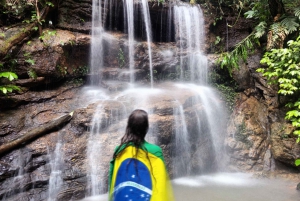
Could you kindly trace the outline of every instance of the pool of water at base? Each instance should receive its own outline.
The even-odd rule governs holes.
[[[235,173],[220,173],[218,174],[208,175],[188,177],[179,178],[172,181],[173,188],[175,199],[177,201],[300,201],[300,192],[296,190],[297,182],[288,181],[277,179],[254,179],[251,174]],[[108,196],[105,194],[86,198],[81,201],[107,201]]]

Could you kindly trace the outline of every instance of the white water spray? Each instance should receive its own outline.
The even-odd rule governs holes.
[[[126,12],[127,23],[128,29],[127,27],[128,37],[128,43],[129,61],[130,79],[130,83],[133,84],[135,79],[134,74],[134,64],[135,64],[134,60],[134,56],[135,52],[134,47],[135,40],[134,39],[134,4],[133,0],[123,0],[124,4],[125,4],[124,8],[126,8],[124,12],[125,14]]]
[[[174,6],[174,21],[176,32],[176,42],[179,43],[180,61],[180,76],[181,80],[188,80],[194,82],[198,82],[202,84],[207,83],[207,58],[203,55],[202,51],[204,43],[204,20],[201,8],[197,5],[192,5],[185,3],[177,3],[179,4]],[[190,74],[186,74],[188,70]]]
[[[153,73],[152,56],[152,50],[151,46],[152,38],[151,23],[149,10],[148,1],[146,0],[142,0],[143,16],[146,29],[146,31],[148,47],[149,64],[150,76],[151,88],[153,88]]]
[[[63,170],[63,161],[64,157],[63,146],[62,140],[59,139],[56,145],[54,153],[50,154],[50,160],[51,172],[49,180],[48,200],[49,201],[55,201],[57,200],[57,196],[59,193],[63,184],[62,172]]]
[[[90,133],[87,146],[88,172],[88,182],[90,185],[88,195],[91,196],[99,195],[102,190],[103,190],[103,186],[104,186],[101,180],[101,174],[103,174],[103,170],[102,172],[98,163],[97,163],[99,159],[101,160],[99,157],[99,153],[102,147],[101,148],[101,144],[99,141],[99,136],[101,132],[102,114],[103,108],[101,104],[99,104],[96,109],[93,117],[91,130]]]
[[[175,176],[184,175],[190,175],[191,173],[191,150],[191,145],[187,128],[183,107],[182,105],[178,105],[180,106],[174,108],[174,118],[175,116],[174,125],[178,127],[175,130],[175,155],[173,158],[173,169],[175,173]]]

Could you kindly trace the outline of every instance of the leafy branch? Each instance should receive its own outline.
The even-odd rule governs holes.
[[[222,68],[226,67],[231,75],[234,68],[238,68],[239,66],[239,61],[241,60],[246,61],[248,57],[249,53],[253,52],[255,47],[255,44],[260,45],[258,38],[261,34],[256,31],[254,31],[240,42],[236,44],[234,50],[230,52],[223,52],[218,60],[218,62]],[[263,24],[259,25],[263,27]]]
[[[278,94],[285,96],[287,96],[289,101],[285,106],[290,109],[286,114],[285,118],[291,122],[295,129],[293,133],[298,136],[297,143],[300,142],[300,97],[299,99],[300,91],[300,58],[299,54],[300,48],[300,35],[295,42],[292,40],[288,42],[288,48],[280,49],[273,49],[270,51],[265,53],[261,61],[262,64],[266,64],[268,68],[260,68],[256,70],[262,73],[267,79],[269,83],[276,84],[279,86]]]

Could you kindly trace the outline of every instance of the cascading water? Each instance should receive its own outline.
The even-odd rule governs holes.
[[[87,147],[87,167],[88,189],[87,196],[94,196],[107,192],[107,172],[104,167],[108,165],[106,154],[110,159],[112,155],[112,148],[117,145],[124,132],[126,124],[126,119],[131,111],[138,108],[146,110],[149,114],[150,122],[152,118],[159,119],[163,116],[167,115],[168,122],[172,122],[171,128],[173,137],[167,136],[160,132],[164,125],[160,125],[160,120],[151,124],[147,137],[147,141],[158,144],[170,143],[164,147],[170,147],[172,160],[171,173],[172,177],[186,176],[218,169],[218,157],[221,157],[221,148],[222,135],[220,127],[224,125],[223,107],[218,96],[213,93],[213,89],[193,84],[183,84],[164,83],[154,85],[152,59],[152,39],[150,14],[147,0],[138,3],[131,0],[124,0],[123,4],[127,27],[126,31],[128,39],[128,68],[130,72],[130,81],[134,86],[120,92],[107,95],[94,100],[98,105],[95,111]],[[167,11],[169,19],[163,21],[175,23],[176,41],[178,49],[162,49],[160,54],[169,56],[178,55],[181,81],[188,81],[194,83],[207,84],[207,60],[203,53],[204,38],[203,19],[200,7],[179,2]],[[134,74],[136,52],[135,47],[136,41],[134,37],[136,14],[142,12],[143,28],[146,32],[147,50],[151,88],[140,88],[136,86]],[[96,59],[98,54],[104,53],[92,48],[92,54]],[[107,111],[112,111],[112,106],[107,106],[108,102],[114,105],[116,111],[113,115]],[[192,96],[184,102],[182,95]],[[160,109],[165,102],[169,104],[166,109]],[[172,25],[167,28],[169,34],[171,33]],[[93,15],[94,19],[101,21],[97,15]],[[103,145],[109,141],[110,147]],[[103,40],[102,36],[92,35]],[[99,42],[99,39],[93,39],[92,42]],[[98,65],[102,62],[93,61]],[[99,54],[98,59],[104,59]],[[166,37],[171,41],[172,36]],[[114,121],[108,121],[111,117]],[[141,9],[139,12],[134,9]],[[90,89],[85,92],[90,93]],[[161,121],[165,121],[165,116]],[[216,137],[220,139],[215,141]]]
[[[176,129],[175,130],[175,148],[176,146],[175,152],[173,158],[173,167],[175,174],[175,176],[186,175],[190,175],[191,173],[191,167],[190,162],[192,161],[191,158],[191,144],[189,138],[189,134],[187,128],[183,107],[181,104],[179,107],[175,107],[174,110],[175,119],[174,124],[177,125],[182,125]]]
[[[56,145],[54,152],[50,154],[49,152],[50,158],[51,173],[50,175],[49,182],[48,197],[48,201],[55,201],[57,200],[57,196],[60,191],[63,184],[63,180],[62,175],[64,168],[63,160],[64,158],[64,152],[62,151],[63,145],[63,143],[61,139],[59,139]]]
[[[175,37],[177,45],[169,46],[160,43],[151,44],[151,20],[147,1],[142,1],[138,7],[142,5],[143,15],[143,27],[146,32],[148,46],[144,54],[148,55],[149,63],[145,62],[147,56],[142,56],[143,61],[135,62],[138,52],[135,48],[141,48],[144,52],[144,43],[134,38],[135,6],[135,2],[131,0],[124,0],[126,19],[128,26],[128,36],[118,41],[124,47],[128,44],[127,66],[123,67],[130,70],[130,81],[134,87],[126,87],[125,81],[113,89],[110,84],[108,78],[102,80],[101,69],[105,64],[104,54],[111,54],[105,48],[110,45],[108,40],[115,40],[112,34],[107,32],[104,23],[107,12],[117,11],[113,5],[117,4],[117,0],[93,0],[93,23],[91,44],[91,86],[83,88],[80,100],[82,104],[76,120],[81,117],[80,112],[90,114],[92,109],[94,115],[92,121],[83,115],[87,119],[80,121],[83,130],[76,130],[74,134],[72,125],[75,121],[69,124],[70,134],[78,135],[74,138],[68,138],[79,140],[71,145],[75,147],[81,142],[87,143],[71,150],[77,153],[69,153],[68,147],[63,145],[60,139],[50,157],[51,173],[49,179],[49,188],[47,193],[46,186],[49,175],[39,175],[44,172],[49,173],[48,169],[38,171],[36,177],[44,177],[37,180],[34,175],[26,172],[42,166],[33,163],[48,163],[35,156],[36,161],[30,161],[34,153],[31,149],[23,153],[23,147],[17,157],[8,158],[15,162],[11,167],[11,174],[16,174],[13,179],[2,180],[2,186],[6,187],[8,193],[0,195],[3,200],[23,200],[22,193],[30,189],[30,195],[38,195],[32,200],[74,200],[79,199],[86,195],[86,200],[90,200],[89,196],[94,196],[95,200],[107,200],[107,195],[99,195],[107,192],[108,168],[115,146],[119,144],[121,138],[124,134],[127,118],[131,111],[138,108],[146,110],[149,114],[150,128],[146,137],[147,141],[160,145],[164,152],[168,169],[173,180],[174,192],[177,200],[226,200],[235,201],[247,194],[246,200],[274,200],[283,201],[291,188],[282,192],[282,183],[277,184],[275,193],[271,192],[269,196],[263,196],[270,183],[259,186],[257,181],[239,174],[233,176],[224,174],[206,175],[207,173],[216,172],[221,169],[224,158],[223,142],[226,119],[226,113],[216,91],[207,85],[207,60],[203,52],[204,39],[203,18],[200,7],[196,5],[192,6],[186,3],[170,3],[167,20],[160,19],[161,23],[168,22],[168,36],[166,40],[172,43]],[[160,82],[154,83],[153,74],[152,57],[158,58],[159,53],[170,65],[160,69],[173,73],[178,70],[181,83],[167,82]],[[150,75],[151,88],[139,87],[135,78],[135,68],[139,65],[150,66]],[[115,20],[113,15],[109,15],[107,27],[112,31]],[[69,176],[64,165],[78,165]],[[70,154],[75,157],[71,159],[72,163],[64,161],[64,148],[66,156]],[[86,159],[77,158],[82,150],[86,150]],[[251,193],[258,190],[260,194],[254,198]],[[91,129],[89,135],[84,135],[86,127]],[[159,46],[152,55],[151,46]],[[228,194],[232,195],[237,194],[235,198],[225,198]],[[58,196],[68,191],[66,198]],[[296,195],[289,200],[296,200],[300,197]],[[242,191],[236,187],[246,186]],[[171,35],[174,27],[176,36]],[[230,190],[230,185],[234,187],[235,191]],[[117,64],[114,57],[112,64]],[[119,55],[115,53],[109,58]],[[43,191],[43,194],[35,191]],[[28,152],[28,156],[23,155]],[[29,161],[34,164],[29,165]],[[204,187],[199,190],[199,186]]]
[[[134,5],[133,0],[125,0],[123,1],[126,6],[124,6],[124,13],[126,13],[125,17],[127,20],[128,44],[128,48],[129,56],[128,54],[129,60],[130,79],[130,81],[131,85],[134,81],[134,51],[134,28]]]
[[[101,0],[93,0],[92,18],[93,16],[92,24],[92,28],[91,47],[90,70],[93,75],[91,79],[91,85],[96,85],[99,83],[100,77],[100,68],[103,67],[104,62],[103,61],[103,35],[104,29],[102,19],[102,13]]]
[[[226,119],[227,115],[224,106],[220,104],[220,100],[218,96],[214,90],[206,86],[200,86],[193,84],[177,84],[176,86],[181,89],[191,91],[194,95],[192,99],[189,104],[192,107],[200,103],[202,109],[195,110],[195,116],[196,122],[195,129],[192,131],[183,128],[187,126],[185,125],[179,131],[175,129],[175,136],[176,142],[179,141],[182,147],[187,147],[191,146],[191,141],[198,138],[199,142],[199,145],[203,145],[203,143],[207,143],[211,145],[205,149],[201,149],[195,152],[191,151],[186,153],[187,156],[178,160],[175,160],[175,165],[175,166],[180,167],[176,163],[181,160],[182,164],[190,164],[191,169],[186,175],[204,173],[222,170],[225,163],[224,152],[223,148],[224,136],[222,134],[226,125]],[[189,141],[185,140],[181,140],[182,136],[188,136],[191,138]],[[191,137],[192,133],[190,132],[195,132],[201,136],[195,137]],[[178,173],[183,173],[182,169],[178,169]],[[187,168],[182,165],[180,165],[185,169]],[[194,168],[193,166],[191,163],[194,163]]]
[[[152,57],[152,53],[151,44],[152,40],[151,23],[149,9],[148,5],[148,1],[146,0],[140,0],[142,1],[143,15],[144,20],[146,29],[147,40],[148,46],[149,66],[150,72],[150,80],[151,86],[153,89],[153,72]]]
[[[8,200],[8,198],[12,195],[19,193],[23,193],[22,192],[24,189],[24,169],[26,161],[25,162],[23,158],[27,158],[22,156],[24,155],[23,154],[21,149],[18,154],[18,157],[14,160],[14,164],[13,164],[17,171],[16,170],[16,175],[9,181],[5,183],[7,189],[9,189],[9,193],[3,196],[2,201]]]
[[[181,68],[180,75],[181,80],[191,80],[189,81],[205,84],[207,83],[207,58],[203,55],[202,50],[204,43],[204,20],[203,16],[202,11],[198,5],[191,5],[182,3],[178,3],[178,4],[174,6],[174,15],[176,34],[176,41],[179,45],[179,50],[177,51],[181,53],[180,60],[180,64]],[[189,72],[189,74],[186,73]]]
[[[102,113],[101,112],[103,109],[101,103],[96,109],[92,122],[92,125],[88,142],[87,146],[88,172],[87,179],[88,177],[88,183],[91,185],[87,188],[91,191],[87,193],[87,194],[91,196],[98,195],[102,192],[103,185],[101,179],[99,178],[103,172],[101,172],[100,167],[96,161],[95,163],[95,159],[96,159],[98,154],[97,153],[101,148],[101,144],[98,139],[101,132],[101,117]]]

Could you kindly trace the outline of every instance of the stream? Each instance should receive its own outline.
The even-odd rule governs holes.
[[[173,188],[175,199],[177,201],[242,201],[300,201],[300,192],[296,190],[296,182],[281,180],[283,179],[261,179],[253,178],[252,174],[240,173],[217,173],[217,174],[178,178],[173,180],[172,181]],[[89,197],[82,200],[83,201],[107,201],[108,194],[104,194],[102,195]]]

